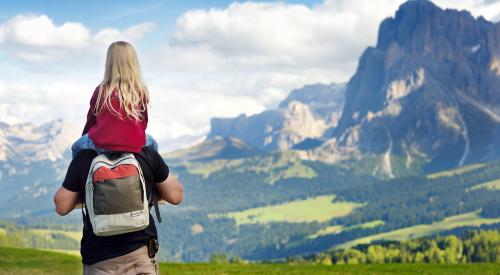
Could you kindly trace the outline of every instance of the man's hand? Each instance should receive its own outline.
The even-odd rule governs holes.
[[[72,211],[75,207],[76,204],[78,200],[78,192],[74,192],[67,189],[63,187],[60,187],[54,196],[54,201],[57,213],[62,216],[66,215]]]
[[[176,177],[170,174],[165,181],[156,184],[156,187],[161,199],[163,199],[168,202],[172,204],[177,205],[181,203],[183,199],[183,188],[182,184],[178,181]]]

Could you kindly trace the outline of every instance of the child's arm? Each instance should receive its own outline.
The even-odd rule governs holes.
[[[83,129],[82,136],[89,132],[90,128],[91,128],[95,125],[96,121],[96,117],[94,113],[95,108],[97,100],[97,97],[99,93],[99,87],[98,85],[96,89],[95,87],[94,93],[92,94],[92,98],[90,98],[90,105],[89,110],[87,113],[87,122],[85,123],[85,127],[83,127]]]
[[[91,128],[95,125],[96,121],[96,117],[93,110],[93,106],[92,105],[89,109],[87,116],[87,120],[84,128],[82,134],[83,135],[87,134]]]

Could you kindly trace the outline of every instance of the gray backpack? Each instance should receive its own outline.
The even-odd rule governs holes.
[[[88,175],[85,187],[85,207],[81,210],[86,209],[94,234],[98,236],[109,236],[142,230],[149,225],[149,203],[146,192],[146,186],[140,165],[132,153],[103,153],[93,159]],[[159,222],[161,222],[157,205],[157,198],[153,189],[152,200],[155,207],[157,217]]]

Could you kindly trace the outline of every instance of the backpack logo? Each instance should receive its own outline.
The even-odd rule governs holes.
[[[142,215],[143,211],[142,210],[140,211],[130,212],[130,216],[134,218],[135,217],[140,217]]]

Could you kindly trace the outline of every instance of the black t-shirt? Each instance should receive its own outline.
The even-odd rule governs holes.
[[[150,238],[157,238],[157,233],[154,221],[150,213],[149,217],[150,221],[148,227],[139,231],[112,236],[96,236],[93,232],[89,218],[85,215],[83,219],[83,236],[81,242],[81,250],[82,262],[89,265],[98,262],[127,254],[139,248],[147,243]],[[67,189],[74,192],[79,192],[79,197],[84,203],[85,199],[85,185],[92,160],[98,155],[94,150],[81,150],[70,164],[64,181],[62,186]],[[168,177],[169,171],[168,167],[158,153],[151,147],[144,147],[140,153],[134,154],[139,163],[144,176],[148,198],[150,197],[154,184],[164,181]],[[152,206],[150,201],[150,207]]]

